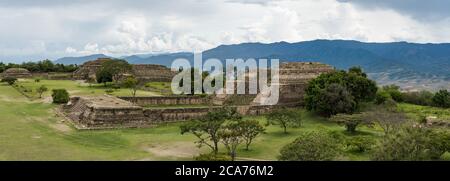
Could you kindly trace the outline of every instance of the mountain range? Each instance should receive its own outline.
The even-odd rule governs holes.
[[[401,86],[406,89],[425,89],[434,90],[443,88],[450,89],[450,43],[432,44],[423,44],[403,42],[381,43],[368,43],[350,40],[316,40],[295,43],[279,42],[267,44],[261,43],[246,43],[231,45],[221,45],[215,48],[207,50],[203,52],[203,59],[216,58],[223,61],[228,58],[253,58],[258,59],[262,58],[269,59],[276,58],[283,62],[309,61],[320,62],[332,65],[338,69],[347,69],[353,66],[360,66],[374,79],[381,84],[389,84],[394,83]],[[133,64],[158,64],[167,66],[171,65],[172,61],[178,58],[183,58],[193,61],[193,54],[188,52],[176,53],[137,55],[119,57]],[[81,64],[89,60],[93,60],[100,57],[109,57],[105,55],[99,54],[82,57],[67,57],[56,60],[57,63],[70,64]]]

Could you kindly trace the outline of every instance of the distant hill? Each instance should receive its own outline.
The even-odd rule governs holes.
[[[122,57],[130,63],[135,64],[157,64],[161,65],[170,66],[173,60],[177,59],[178,58],[182,58],[190,60],[193,60],[193,53],[185,52],[181,52],[177,53],[169,53],[163,54],[149,55],[143,56],[135,55],[126,57]]]
[[[92,55],[85,56],[79,57],[65,57],[55,60],[55,63],[59,63],[67,65],[70,64],[75,64],[79,65],[83,64],[83,63],[91,60],[95,60],[99,58],[110,58],[110,57],[103,54],[94,54]]]
[[[289,62],[298,61],[313,61],[320,62],[332,65],[339,69],[347,69],[352,66],[361,66],[374,79],[383,84],[395,83],[407,88],[433,89],[444,88],[450,89],[450,43],[436,44],[422,44],[402,42],[384,43],[366,43],[357,41],[341,40],[315,40],[295,43],[280,42],[267,44],[259,43],[245,43],[233,45],[222,45],[212,49],[203,52],[203,59],[216,58],[223,60],[230,58],[264,58],[269,59],[274,58]],[[129,62],[135,64],[158,64],[167,66],[171,65],[172,61],[178,58],[183,58],[193,61],[193,53],[179,53],[163,54],[143,56],[135,56],[123,57]]]

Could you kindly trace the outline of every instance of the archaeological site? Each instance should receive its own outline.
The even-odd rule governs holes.
[[[280,95],[278,104],[269,106],[265,105],[261,105],[261,101],[264,97],[263,93],[255,94],[232,95],[222,94],[206,96],[190,95],[186,95],[182,96],[178,95],[146,97],[116,97],[108,95],[97,97],[72,97],[67,105],[64,106],[63,111],[67,117],[73,121],[78,129],[99,129],[133,127],[145,127],[164,122],[171,122],[187,120],[198,118],[215,109],[220,109],[226,106],[231,107],[235,107],[240,114],[245,115],[259,115],[280,107],[301,105],[305,87],[309,81],[322,73],[334,71],[334,68],[328,65],[312,62],[295,62],[293,63],[282,63],[279,70],[280,74],[280,78],[279,87]],[[163,66],[157,65],[133,65],[132,74],[139,79],[146,82],[156,81],[165,82],[170,82],[175,73]],[[76,71],[73,76],[76,79],[85,79],[95,76],[95,73],[106,59],[98,59],[98,60],[87,62]]]

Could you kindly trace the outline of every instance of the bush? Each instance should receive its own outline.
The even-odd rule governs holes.
[[[450,152],[445,152],[445,153],[441,155],[440,159],[444,161],[450,161]]]
[[[194,157],[194,160],[197,161],[232,161],[232,158],[228,155],[218,154],[216,155],[212,153],[208,154],[201,154],[199,155]]]
[[[386,86],[383,86],[382,90],[385,92],[387,92],[390,96],[391,98],[397,102],[402,102],[403,100],[403,95],[400,91],[400,87],[395,85],[390,85]]]
[[[13,77],[6,77],[2,79],[1,82],[5,82],[9,84],[9,85],[13,85],[17,80],[17,78]]]
[[[70,98],[68,93],[67,90],[63,89],[53,89],[52,92],[53,103],[60,104],[64,104],[68,102]]]
[[[331,160],[337,156],[338,150],[338,145],[334,139],[328,134],[315,131],[310,132],[305,132],[300,136],[293,142],[283,147],[280,152],[278,159],[284,161],[314,161]]]
[[[375,144],[375,140],[371,137],[367,136],[353,136],[345,140],[345,145],[347,150],[360,153],[365,152],[371,150],[374,144]]]
[[[363,114],[352,114],[354,115],[346,114],[338,114],[331,117],[330,120],[331,121],[335,122],[341,125],[344,125],[348,133],[353,134],[356,132],[356,129],[358,125],[363,124],[370,126],[372,125],[371,121],[368,121],[364,119]]]
[[[430,128],[420,128],[408,127],[401,130],[397,132],[386,135],[377,146],[377,147],[372,157],[373,160],[386,160],[390,161],[409,160],[435,160],[440,159],[441,155],[449,150],[449,143],[450,135],[447,130],[443,131],[437,131]]]
[[[383,91],[378,91],[375,97],[375,103],[379,105],[384,103],[388,100],[391,99],[391,95],[387,92]]]
[[[440,91],[436,93],[432,99],[434,105],[438,107],[449,108],[450,108],[450,92],[449,92],[446,90],[440,90]]]
[[[430,106],[434,105],[433,104],[433,101],[432,101],[434,94],[428,91],[422,91],[418,92],[410,92],[402,93],[403,102],[417,105]]]
[[[106,88],[105,93],[110,94],[111,94],[115,91],[112,89],[107,89]]]

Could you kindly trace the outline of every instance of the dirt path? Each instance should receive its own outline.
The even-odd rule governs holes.
[[[199,153],[199,149],[198,148],[194,143],[188,142],[177,142],[173,143],[169,144],[171,145],[161,144],[157,144],[151,145],[143,149],[158,157],[175,157],[188,158],[192,158]]]

